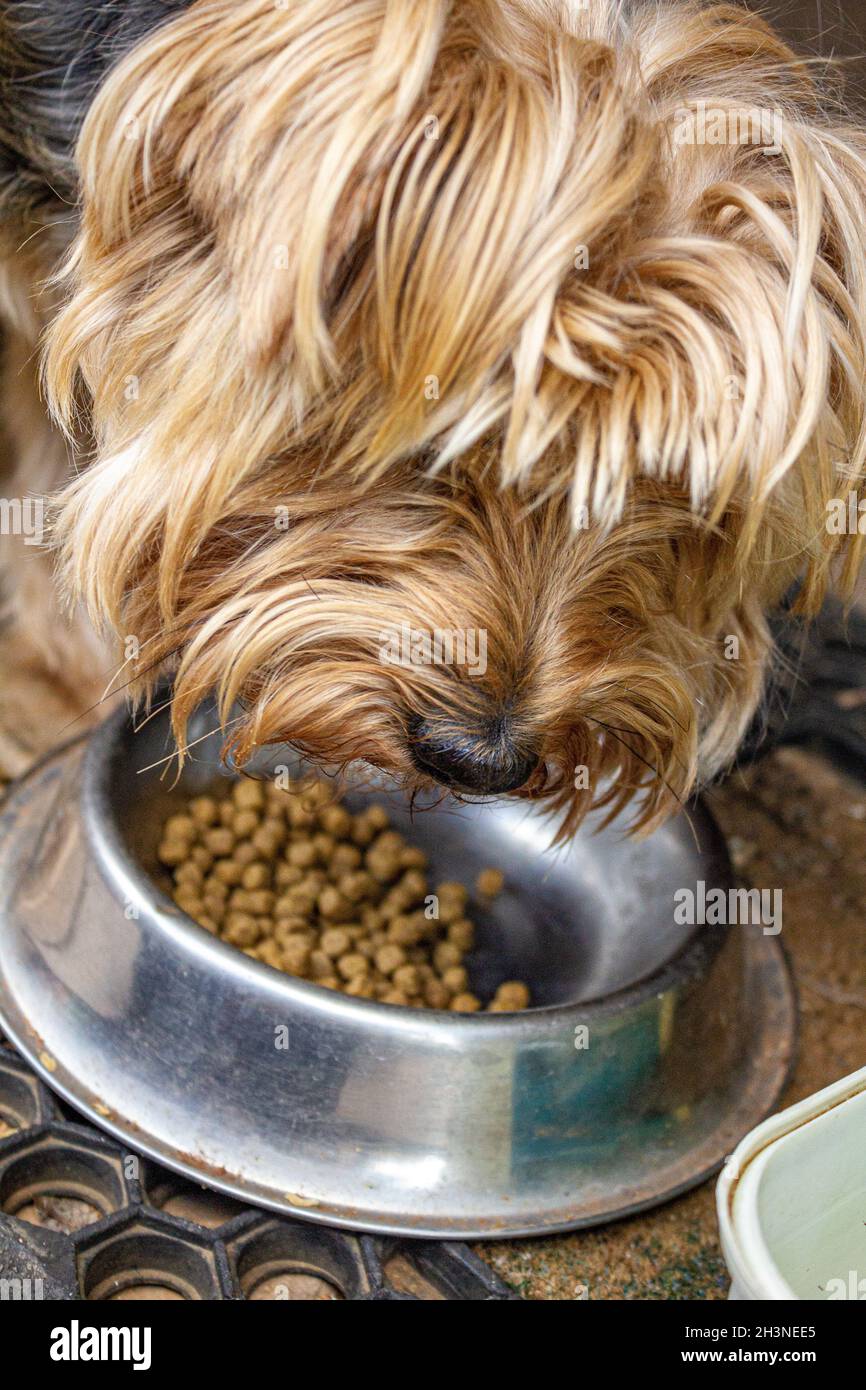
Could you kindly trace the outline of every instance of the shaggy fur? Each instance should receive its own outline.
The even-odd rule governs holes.
[[[96,89],[76,149],[81,216],[62,278],[65,307],[50,305],[45,380],[53,409],[83,465],[58,498],[55,531],[66,597],[83,604],[100,631],[135,641],[121,679],[146,696],[165,669],[174,673],[173,722],[181,747],[190,712],[215,689],[232,755],[241,763],[262,743],[287,739],[326,765],[362,760],[420,785],[417,742],[464,748],[467,764],[504,740],[512,766],[536,767],[516,795],[546,799],[568,833],[592,804],[635,805],[634,826],[648,829],[731,759],[759,702],[772,652],[766,617],[797,578],[804,612],[818,608],[838,560],[843,589],[853,583],[864,537],[827,534],[826,501],[858,487],[864,473],[866,141],[774,32],[742,8],[602,0],[197,0],[133,46]],[[381,633],[406,622],[416,629],[486,629],[487,671],[382,664]],[[746,142],[698,143],[687,137],[706,105],[736,121],[764,113],[779,141],[775,152]],[[22,203],[45,210],[30,173],[45,164],[39,149],[5,195],[20,228]]]

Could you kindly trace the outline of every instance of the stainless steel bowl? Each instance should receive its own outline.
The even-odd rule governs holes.
[[[727,887],[732,876],[720,834],[700,804],[643,843],[629,840],[616,824],[596,835],[588,824],[563,853],[548,852],[549,831],[538,816],[511,802],[441,807],[413,817],[400,799],[391,802],[394,823],[430,854],[434,876],[473,880],[480,867],[504,867],[509,887],[490,909],[473,910],[481,935],[471,972],[482,990],[507,977],[528,980],[537,1006],[522,1014],[471,1015],[425,1012],[351,999],[277,973],[206,934],[172,904],[155,857],[160,823],[169,810],[218,779],[217,736],[205,737],[178,782],[165,761],[172,747],[164,714],[135,731],[122,711],[93,735],[58,752],[16,786],[0,814],[0,1025],[49,1084],[103,1127],[155,1158],[213,1187],[298,1216],[365,1230],[457,1238],[541,1233],[593,1224],[661,1201],[705,1177],[772,1106],[790,1068],[795,1006],[779,943],[756,928],[677,927],[672,894],[698,882]]]

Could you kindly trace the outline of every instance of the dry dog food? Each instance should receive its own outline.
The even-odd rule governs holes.
[[[306,778],[284,788],[244,778],[219,795],[192,798],[184,811],[165,820],[158,860],[173,872],[173,900],[202,927],[271,967],[346,994],[393,1004],[475,1013],[485,1006],[471,986],[464,958],[474,945],[474,925],[467,915],[468,891],[460,882],[448,881],[429,888],[426,855],[391,827],[386,809],[377,803],[352,816],[322,780]],[[506,981],[486,1005],[489,1012],[515,1011],[529,1006],[530,992],[521,981]],[[499,869],[487,868],[477,876],[477,896],[489,900],[502,890],[505,881]]]

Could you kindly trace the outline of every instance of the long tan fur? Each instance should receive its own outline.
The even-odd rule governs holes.
[[[97,95],[81,134],[82,224],[65,277],[72,297],[50,330],[45,374],[55,414],[75,436],[92,429],[94,458],[60,497],[55,527],[67,590],[102,625],[141,644],[126,672],[144,692],[166,665],[175,672],[174,723],[181,742],[190,712],[215,687],[236,757],[285,738],[328,764],[363,758],[414,783],[406,729],[413,715],[463,728],[506,704],[520,737],[542,750],[542,766],[520,794],[547,797],[569,831],[592,803],[637,801],[635,825],[646,828],[731,759],[759,700],[771,652],[766,615],[798,575],[803,609],[818,607],[837,561],[849,586],[862,555],[863,537],[827,534],[827,501],[859,486],[864,472],[866,138],[836,113],[810,72],[765,24],[739,7],[501,0],[200,0],[123,59]],[[488,671],[476,680],[455,669],[382,665],[381,632],[406,621],[419,628],[481,627],[488,633]],[[736,124],[763,116],[778,145],[698,140],[706,108]],[[578,768],[588,768],[590,791],[574,788]]]

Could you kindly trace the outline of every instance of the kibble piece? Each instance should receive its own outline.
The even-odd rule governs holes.
[[[234,784],[232,793],[235,806],[241,810],[259,810],[263,808],[265,803],[265,795],[264,790],[260,782],[249,778],[242,778]]]
[[[366,975],[369,971],[369,963],[366,957],[358,952],[345,954],[337,962],[337,968],[340,975],[346,980],[351,980],[359,976]]]
[[[313,836],[310,842],[314,849],[318,862],[323,863],[329,863],[336,845],[336,842],[333,836],[324,832],[320,832]]]
[[[283,842],[284,835],[272,825],[263,822],[250,838],[250,844],[262,858],[272,859]]]
[[[323,888],[328,884],[327,874],[322,869],[311,869],[306,872],[298,887],[304,891],[312,893],[315,901]]]
[[[423,981],[417,965],[407,963],[398,967],[393,973],[392,979],[395,986],[410,996],[418,995],[423,987]]]
[[[161,863],[169,867],[175,867],[185,863],[188,857],[189,845],[184,839],[163,840],[157,850],[157,857]]]
[[[389,943],[379,948],[375,953],[375,960],[377,968],[385,975],[390,975],[406,963],[406,954],[401,946],[393,943]]]
[[[424,1000],[430,1008],[439,1009],[447,1009],[450,1003],[451,995],[447,988],[438,977],[434,977],[423,984],[423,992]]]
[[[232,944],[243,947],[250,947],[256,945],[261,935],[260,925],[252,915],[241,911],[232,911],[226,915],[224,930],[224,937]]]
[[[337,872],[338,878],[341,873],[359,869],[362,863],[363,857],[360,849],[356,845],[343,842],[337,845],[334,850],[331,860],[330,867]]]
[[[186,883],[193,885],[201,885],[204,879],[204,875],[200,867],[190,860],[186,860],[178,866],[175,873],[175,881],[177,884]]]
[[[313,910],[316,900],[316,894],[309,891],[299,885],[289,889],[275,901],[273,909],[274,916],[278,917],[295,916],[307,916]]]
[[[390,820],[388,813],[385,807],[379,803],[373,803],[366,809],[366,819],[368,824],[376,831],[380,831],[389,826]]]
[[[398,854],[389,850],[372,847],[368,850],[365,860],[366,868],[376,881],[383,885],[391,883],[397,876],[400,871]]]
[[[302,871],[299,867],[286,863],[279,863],[276,868],[275,873],[275,881],[279,887],[287,887],[294,886],[301,882],[303,875]]]
[[[215,876],[225,885],[234,887],[241,883],[244,867],[233,858],[223,858],[216,861],[213,870]]]
[[[232,830],[225,826],[211,829],[204,833],[203,840],[207,849],[217,856],[230,856],[235,846],[236,838]]]
[[[163,833],[167,840],[191,840],[197,835],[200,827],[191,816],[184,814],[174,814],[167,819],[164,826]]]
[[[288,917],[276,920],[274,924],[273,933],[275,939],[281,946],[285,945],[290,938],[299,937],[308,943],[311,949],[318,944],[318,933],[310,929],[308,919],[297,917]]]
[[[481,1009],[481,1001],[473,994],[469,992],[465,992],[452,998],[450,1005],[450,1010],[457,1012],[475,1012]]]
[[[390,829],[382,829],[370,847],[375,851],[389,852],[397,857],[406,844],[404,837],[397,831]]]
[[[409,996],[403,991],[397,988],[386,988],[379,996],[381,1002],[397,1005],[407,1006],[409,1003]]]
[[[282,969],[283,965],[283,957],[281,952],[276,943],[270,938],[265,937],[260,943],[258,947],[259,959],[273,968],[278,969]]]
[[[173,892],[173,898],[176,904],[189,915],[195,917],[202,909],[202,901],[201,896],[197,888],[191,885],[182,884]]]
[[[497,896],[503,890],[505,879],[501,870],[494,868],[486,868],[479,873],[476,880],[476,889],[481,896],[489,898]]]
[[[205,871],[211,867],[214,857],[210,851],[203,845],[197,844],[191,850],[189,856],[190,860]]]
[[[314,844],[308,840],[289,844],[286,856],[290,865],[303,869],[312,867],[316,862],[318,857]]]
[[[330,885],[322,889],[317,904],[319,912],[323,918],[337,922],[350,920],[353,912],[353,904],[346,899],[334,886]]]
[[[453,966],[459,966],[462,962],[462,951],[451,942],[446,941],[438,943],[434,948],[433,955],[433,962],[436,969],[441,973]]]
[[[473,924],[468,919],[462,918],[447,925],[447,940],[455,945],[462,951],[469,951],[473,947],[475,934]]]
[[[375,889],[375,883],[370,874],[363,871],[357,871],[344,874],[340,877],[336,885],[338,890],[346,899],[355,904],[370,896]]]
[[[352,945],[352,939],[348,932],[341,928],[329,928],[322,933],[320,940],[320,949],[332,959],[336,959],[349,952]]]
[[[310,970],[314,978],[322,978],[333,974],[334,970],[334,963],[331,958],[319,949],[312,949],[310,957]]]
[[[246,841],[237,845],[233,852],[234,861],[242,868],[253,862],[257,861],[261,857],[260,853],[254,845],[250,841]]]
[[[446,899],[460,902],[465,906],[468,899],[468,892],[464,885],[457,881],[443,881],[436,887],[436,892],[440,899]]]
[[[399,864],[402,869],[416,869],[423,870],[427,868],[428,864],[428,857],[424,851],[417,847],[411,846],[406,846],[400,851],[399,858]],[[426,891],[426,880],[425,882],[425,893]]]
[[[345,839],[351,831],[352,821],[351,816],[344,807],[337,805],[331,805],[323,809],[319,815],[319,823],[323,830],[337,840]]]
[[[253,811],[238,811],[234,816],[231,827],[239,840],[251,836],[260,823],[259,815]]]
[[[248,892],[248,899],[249,909],[255,916],[266,916],[272,913],[275,899],[274,893],[267,889],[257,889]]]
[[[452,994],[459,995],[468,992],[468,973],[464,966],[453,966],[443,971],[442,981]]]
[[[300,784],[301,797],[317,810],[325,808],[333,803],[333,789],[314,774],[309,774],[303,778]]]
[[[211,796],[203,796],[192,799],[189,803],[189,813],[199,827],[210,827],[217,821],[219,814],[219,809],[216,801]]]
[[[309,972],[311,952],[310,944],[303,937],[293,934],[284,939],[280,947],[280,953],[281,963],[284,969],[293,975],[303,977]]]
[[[402,875],[397,886],[407,899],[407,905],[415,904],[424,897],[427,891],[427,883],[426,876],[418,869],[408,869]]]
[[[402,946],[415,946],[421,938],[421,934],[417,925],[410,916],[400,915],[392,919],[388,927],[388,936],[391,941]]]
[[[265,788],[265,811],[267,816],[277,820],[284,824],[287,812],[287,806],[286,793],[266,783]]]
[[[262,861],[255,861],[242,870],[241,879],[242,886],[250,891],[265,888],[270,884],[271,875],[269,867]]]
[[[357,974],[349,979],[345,989],[345,993],[350,996],[370,999],[375,997],[375,987],[372,981],[363,975]]]
[[[448,926],[459,920],[463,919],[465,912],[465,904],[454,898],[448,897],[439,898],[438,915],[438,920],[443,926]]]
[[[202,899],[202,905],[209,918],[217,924],[221,924],[226,914],[225,904],[220,898],[208,895],[205,895]]]
[[[377,832],[372,823],[362,813],[354,818],[351,834],[352,839],[356,845],[365,848],[371,844]]]
[[[528,1007],[530,1000],[530,994],[526,985],[519,981],[509,981],[500,985],[497,989],[490,1007],[490,1011],[495,1012],[518,1011]]]
[[[291,827],[295,830],[311,829],[315,824],[315,814],[304,808],[298,798],[293,798],[289,806],[288,817]]]

